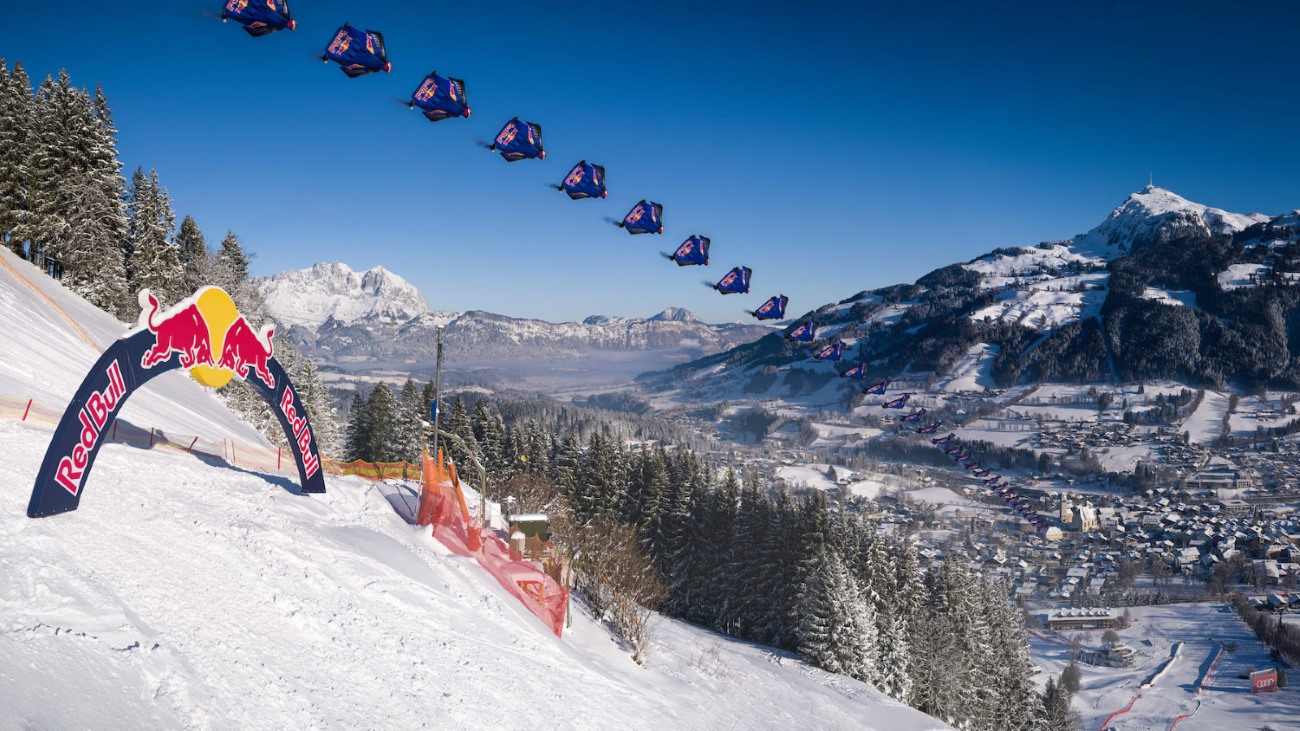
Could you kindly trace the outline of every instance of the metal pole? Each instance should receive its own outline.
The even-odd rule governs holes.
[[[438,427],[440,411],[440,394],[441,386],[440,382],[443,357],[442,327],[438,327],[436,331],[436,354],[435,387],[433,415],[433,456],[434,460],[440,460]],[[443,467],[439,461],[439,471]]]

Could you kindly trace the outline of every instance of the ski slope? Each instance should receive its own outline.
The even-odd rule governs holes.
[[[414,499],[412,485],[370,484],[354,478],[331,478],[326,495],[301,496],[293,479],[250,472],[212,459],[108,443],[102,448],[77,512],[31,521],[24,509],[51,432],[28,423],[0,420],[0,590],[0,728],[463,728],[514,725],[547,728],[853,728],[918,730],[948,727],[886,698],[868,685],[812,669],[786,653],[738,642],[668,619],[655,622],[647,667],[639,666],[575,601],[574,623],[562,639],[555,638],[472,561],[449,555],[428,533],[403,519]],[[75,311],[93,337],[111,339],[122,329],[19,261],[16,265],[54,302],[47,302],[0,266],[0,296],[9,316],[0,321],[0,394],[32,393],[51,405],[65,403],[96,354],[54,310]],[[185,376],[150,382],[126,404],[124,415],[192,434],[222,429],[251,442],[256,434]]]
[[[1107,718],[1109,730],[1168,729],[1178,716],[1188,714],[1177,724],[1178,731],[1221,731],[1225,729],[1263,729],[1300,731],[1300,688],[1287,687],[1275,694],[1251,695],[1248,681],[1240,676],[1249,668],[1272,667],[1267,649],[1227,604],[1200,603],[1128,608],[1135,622],[1130,628],[1117,630],[1121,640],[1138,652],[1135,668],[1109,668],[1080,663],[1081,688],[1073,699],[1073,709],[1080,715],[1083,729],[1100,729]],[[1070,647],[1039,636],[1030,635],[1030,650],[1033,662],[1045,671],[1036,677],[1043,684],[1049,675],[1057,678],[1070,661]],[[1086,647],[1100,646],[1102,630],[1061,633],[1069,639],[1079,636]],[[1236,643],[1236,650],[1218,654],[1222,643]],[[1177,647],[1176,657],[1162,671],[1156,672]]]

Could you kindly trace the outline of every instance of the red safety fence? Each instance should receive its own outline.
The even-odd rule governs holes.
[[[105,441],[122,443],[145,449],[159,449],[190,454],[202,454],[223,460],[229,464],[253,471],[297,475],[297,469],[292,452],[285,448],[254,445],[225,438],[209,439],[200,436],[175,434],[158,428],[139,427],[115,419]],[[372,481],[417,479],[421,473],[421,466],[407,462],[373,463],[361,461],[341,462],[324,458],[321,463],[325,473],[334,476],[355,476]],[[19,399],[0,395],[0,418],[12,418],[32,427],[54,429],[64,413],[29,399]]]
[[[418,515],[419,525],[431,525],[433,536],[456,555],[474,558],[504,588],[558,636],[562,634],[568,600],[568,590],[544,571],[512,550],[505,540],[492,531],[485,529],[469,512],[453,465],[442,468],[441,452],[437,461],[424,456]]]

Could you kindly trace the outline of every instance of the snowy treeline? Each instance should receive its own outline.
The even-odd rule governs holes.
[[[1032,681],[1026,637],[1020,615],[1007,598],[1006,587],[973,575],[955,561],[925,572],[910,541],[880,531],[866,519],[829,507],[822,492],[801,499],[765,488],[754,474],[744,478],[729,470],[720,475],[691,450],[628,446],[595,430],[583,443],[575,433],[553,434],[534,423],[507,422],[483,399],[470,412],[459,398],[440,426],[457,437],[487,471],[489,497],[505,499],[511,479],[521,474],[548,480],[563,494],[564,521],[579,526],[612,522],[632,527],[667,590],[662,611],[733,636],[794,651],[820,667],[867,681],[895,698],[964,729],[1070,728],[1067,721],[1054,722]],[[472,461],[456,444],[447,451],[462,466]]]
[[[72,290],[125,322],[134,322],[139,314],[136,292],[148,287],[166,308],[208,284],[228,291],[243,313],[256,325],[272,319],[255,288],[248,282],[248,257],[234,232],[228,232],[215,252],[209,250],[197,223],[188,215],[177,229],[169,193],[154,170],[136,169],[129,183],[124,179],[116,145],[117,133],[104,91],[97,87],[94,93],[73,86],[67,71],[45,78],[34,91],[20,62],[11,69],[0,58],[0,242],[59,279]],[[299,352],[287,338],[277,338],[275,354],[290,375],[308,411],[320,446],[329,452],[339,432],[327,392],[314,364]],[[275,442],[285,438],[273,413],[253,388],[234,382],[220,390],[225,399]]]

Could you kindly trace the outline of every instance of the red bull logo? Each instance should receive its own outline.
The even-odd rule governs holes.
[[[496,144],[499,146],[505,146],[510,144],[516,137],[518,132],[517,127],[513,122],[500,132],[496,139]]]
[[[565,179],[565,185],[570,186],[576,186],[584,179],[584,172],[581,166],[576,166]]]
[[[628,215],[625,220],[625,223],[630,224],[638,222],[644,215],[644,206],[638,204]]]
[[[432,98],[436,90],[436,83],[431,79],[426,79],[417,91],[414,97],[419,101],[427,101]],[[453,88],[453,99],[454,97],[454,86]]]
[[[159,301],[147,290],[141,292],[142,326],[155,334],[156,342],[141,358],[141,367],[149,369],[166,362],[175,354],[180,353],[180,365],[189,371],[192,377],[203,385],[215,388],[227,384],[232,377],[242,380],[255,376],[269,388],[275,388],[275,380],[268,363],[274,354],[272,339],[275,330],[269,325],[260,332],[256,331],[238,311],[233,301],[225,291],[214,287],[204,287],[195,296],[172,308],[158,318]]]
[[[225,8],[228,13],[233,13],[237,14],[243,11],[247,7],[249,0],[230,0],[226,4]]]
[[[80,438],[69,455],[61,457],[55,472],[55,481],[74,496],[78,495],[90,457],[103,434],[104,427],[127,393],[118,360],[113,360],[105,371],[109,384],[101,391],[93,392],[78,413],[78,418],[81,424]]]
[[[726,274],[720,282],[720,286],[725,287],[732,285],[736,279],[736,275],[734,272]]]
[[[279,407],[290,426],[298,451],[302,456],[305,474],[309,478],[315,474],[319,467],[319,457],[310,451],[312,436],[306,415],[299,415],[295,404],[296,396],[292,387],[286,387],[280,400]]]
[[[340,30],[328,48],[328,53],[336,56],[344,54],[350,46],[351,38],[346,29],[340,29]]]

